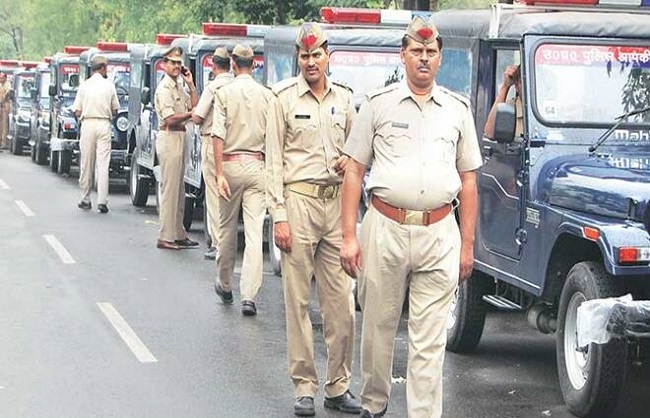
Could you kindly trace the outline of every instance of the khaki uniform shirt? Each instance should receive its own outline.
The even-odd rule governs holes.
[[[192,108],[191,99],[190,95],[185,91],[175,79],[166,74],[163,78],[156,89],[154,101],[156,111],[159,121],[159,129],[162,130],[166,129],[165,119],[175,114],[187,112]],[[182,130],[184,126],[171,127],[173,130]]]
[[[355,111],[352,93],[349,89],[334,83],[327,79],[325,93],[321,102],[312,93],[304,77],[300,75],[275,84],[273,90],[277,97],[273,100],[269,114],[267,128],[267,177],[269,208],[275,222],[287,221],[283,193],[284,185],[302,181],[318,184],[341,184],[342,178],[332,168],[342,153],[344,144],[352,126]]]
[[[518,95],[517,97],[511,99],[506,102],[512,105],[515,109],[516,120],[515,137],[523,136],[523,107],[521,99]]]
[[[97,119],[105,119],[109,121],[113,119],[113,112],[119,110],[119,102],[114,84],[97,72],[81,84],[77,92],[73,106],[75,111],[81,111],[81,120],[92,118]]]
[[[273,97],[273,93],[253,79],[251,75],[243,74],[236,76],[233,82],[226,85],[217,91],[214,108],[212,135],[220,138],[224,141],[223,152],[225,154],[240,152],[265,152],[266,121],[269,104]]]
[[[10,102],[9,98],[9,94],[12,89],[11,83],[7,80],[4,83],[0,84],[0,110],[4,110],[9,109]]]
[[[205,88],[194,111],[195,114],[203,119],[203,122],[200,126],[200,131],[201,135],[210,135],[213,124],[213,116],[215,96],[218,89],[234,80],[230,73],[221,73],[216,76]]]
[[[345,153],[358,162],[365,165],[372,164],[367,186],[373,195],[396,207],[413,210],[424,210],[435,209],[453,201],[461,187],[459,172],[473,171],[483,164],[470,105],[466,99],[439,86],[434,86],[431,96],[421,109],[406,82],[400,82],[370,94],[362,106],[345,148]]]

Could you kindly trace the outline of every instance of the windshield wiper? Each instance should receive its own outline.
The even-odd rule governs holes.
[[[599,138],[593,145],[589,147],[588,152],[592,153],[598,149],[609,137],[628,117],[636,115],[645,113],[650,111],[650,106],[638,109],[634,109],[615,118],[617,121],[614,125],[604,132]]]

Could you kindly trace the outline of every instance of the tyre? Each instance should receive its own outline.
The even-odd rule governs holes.
[[[37,141],[36,146],[35,144],[36,149],[35,162],[39,165],[44,165],[47,163],[47,159],[48,155],[46,155],[45,151],[42,145]]]
[[[489,277],[479,272],[474,271],[471,277],[460,284],[457,289],[450,310],[447,322],[447,342],[446,349],[453,352],[460,353],[464,353],[473,351],[480,341],[484,327],[487,308],[487,304],[483,301],[482,297],[486,294],[489,287]]]
[[[31,145],[30,154],[31,160],[34,162],[36,162],[36,150],[37,144],[35,143],[32,147]]]
[[[606,344],[591,344],[586,348],[579,350],[577,344],[577,308],[587,300],[620,296],[622,292],[619,279],[610,276],[601,263],[588,261],[576,264],[569,272],[561,294],[558,318],[558,329],[556,343],[558,374],[562,393],[569,410],[577,416],[591,418],[608,416],[616,406],[624,379],[627,362],[625,341],[613,340]]]
[[[268,235],[269,257],[273,271],[276,276],[281,276],[282,271],[281,268],[281,252],[275,243],[274,236],[274,224],[272,219],[270,219],[270,225],[268,229],[267,227]]]
[[[58,152],[58,168],[57,172],[62,175],[69,175],[71,166],[71,161],[72,157],[71,155],[71,151],[67,150],[62,150]]]
[[[51,151],[50,154],[50,170],[55,173],[58,172],[59,162],[59,151]]]
[[[22,155],[22,144],[21,140],[17,137],[17,132],[15,128],[14,130],[11,143],[11,150],[12,154],[17,155]]]
[[[142,168],[138,163],[138,151],[136,147],[133,153],[131,164],[130,174],[128,178],[131,201],[134,206],[138,207],[142,207],[146,206],[148,199],[150,182],[149,184],[149,179],[143,177]]]

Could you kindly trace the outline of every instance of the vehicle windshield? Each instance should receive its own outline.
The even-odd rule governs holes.
[[[200,88],[201,92],[205,87],[214,77],[212,70],[213,63],[212,62],[212,54],[208,53],[203,55],[201,60],[202,66],[202,75],[199,88]],[[260,83],[264,82],[263,81],[264,63],[264,59],[262,55],[255,55],[253,59],[253,70],[252,75],[254,79]]]
[[[31,90],[34,86],[35,75],[31,74],[22,74],[18,76],[17,84],[17,88],[16,95],[18,99],[31,99]]]
[[[107,79],[114,83],[118,94],[122,95],[127,94],[129,90],[130,76],[130,64],[116,64],[110,63],[107,67]]]
[[[396,49],[394,52],[388,51],[333,51],[330,56],[329,67],[331,80],[350,86],[354,93],[355,104],[360,104],[365,94],[371,91],[402,80],[404,76],[404,70],[399,53]],[[436,83],[462,95],[470,98],[471,90],[472,62],[470,50],[448,48],[443,50],[443,64],[440,68],[436,77]]]
[[[78,65],[74,64],[64,64],[59,67],[59,76],[61,81],[60,85],[63,92],[76,92],[78,87],[79,86],[74,86],[70,84],[70,79],[72,75],[79,75],[79,69]]]
[[[630,111],[650,105],[650,47],[608,44],[604,45],[585,45],[546,43],[538,47],[535,52],[534,87],[536,111],[543,123],[558,124],[567,124],[612,125],[617,117]],[[629,117],[628,123],[650,123],[650,113],[643,113]]]
[[[399,52],[375,51],[352,51],[336,50],[331,53],[329,63],[330,80],[350,87],[353,91],[355,104],[360,104],[365,94],[370,91],[386,86],[402,79],[404,74],[404,68],[400,59]]]

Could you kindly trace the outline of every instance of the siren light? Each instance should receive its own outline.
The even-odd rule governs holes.
[[[17,60],[0,60],[0,66],[11,67],[18,67],[20,64],[21,63]]]
[[[89,47],[83,46],[65,46],[63,51],[65,54],[74,55],[78,55],[85,51],[89,49]]]
[[[204,22],[202,25],[202,34],[209,36],[222,36],[245,37],[263,37],[268,31],[270,26],[260,25],[232,24],[208,22]]]
[[[123,52],[128,52],[128,45],[127,43],[119,42],[114,42],[98,41],[97,44],[97,48],[100,50],[104,51]]]
[[[40,62],[32,61],[22,61],[21,64],[21,66],[27,69],[34,68],[41,64]]]
[[[156,43],[159,45],[170,45],[174,39],[185,37],[185,35],[175,34],[169,34],[161,33],[156,35]]]
[[[320,14],[323,22],[331,24],[355,24],[378,25],[408,25],[414,16],[420,16],[427,19],[431,16],[431,12],[423,11],[395,10],[354,8],[334,7],[321,7]]]

